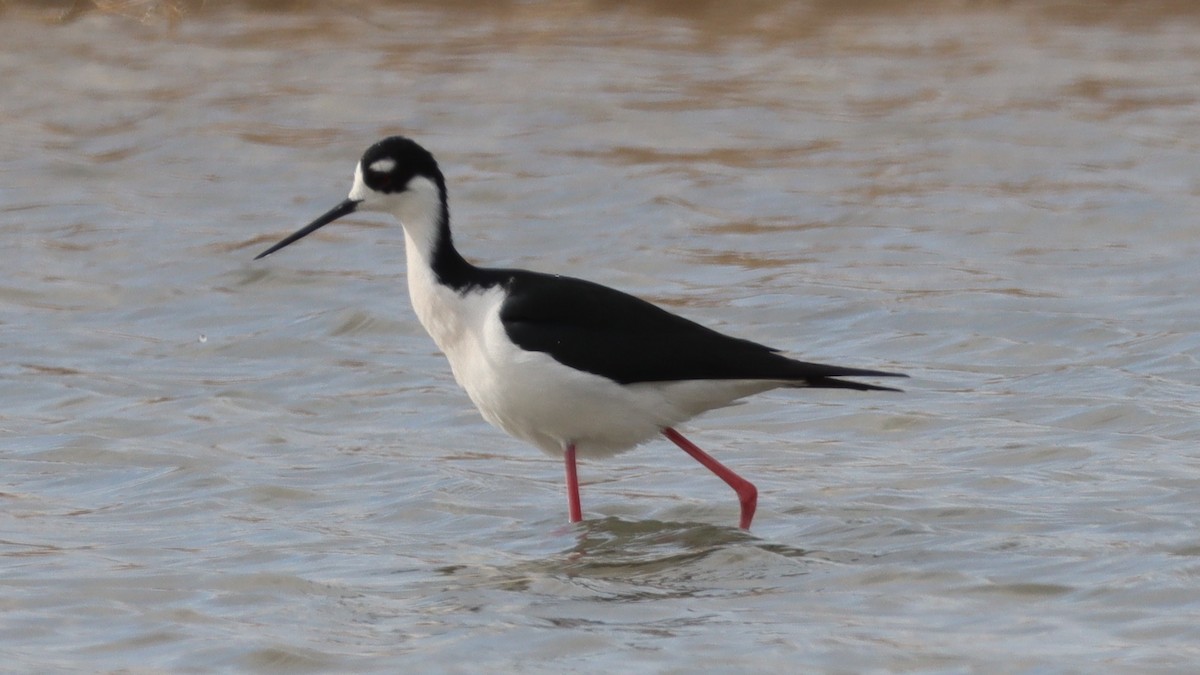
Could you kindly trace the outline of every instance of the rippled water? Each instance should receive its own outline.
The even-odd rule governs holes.
[[[340,12],[289,3],[125,3],[82,12],[40,3],[9,3],[0,16],[0,233],[5,271],[0,276],[0,656],[12,671],[259,672],[697,671],[1188,672],[1200,658],[1200,415],[1197,357],[1200,352],[1200,13],[1166,3],[943,3],[908,12],[889,3],[621,4],[350,3]],[[461,250],[478,261],[579,275],[630,290],[706,323],[814,360],[909,372],[905,395],[779,391],[690,423],[689,436],[760,486],[760,510],[752,534],[738,531],[733,493],[664,440],[605,462],[583,463],[585,523],[567,527],[560,464],[486,426],[471,407],[407,306],[400,229],[384,217],[353,218],[259,263],[252,255],[343,198],[358,154],[379,136],[400,132],[416,137],[443,161]]]

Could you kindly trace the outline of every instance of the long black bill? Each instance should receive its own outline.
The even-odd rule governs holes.
[[[255,260],[260,259],[306,236],[328,224],[355,211],[360,202],[352,199],[346,199],[334,208],[319,217],[311,223],[290,235],[256,256]]]

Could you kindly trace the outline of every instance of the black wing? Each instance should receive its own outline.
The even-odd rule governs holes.
[[[904,377],[895,373],[824,365],[793,360],[779,354],[777,350],[746,340],[727,336],[620,291],[585,280],[516,270],[494,271],[507,278],[502,281],[509,295],[500,310],[500,318],[510,339],[524,350],[548,353],[555,360],[573,368],[606,377],[621,384],[706,379],[750,379],[789,380],[806,386],[866,390],[886,390],[890,388],[831,379],[845,376]]]

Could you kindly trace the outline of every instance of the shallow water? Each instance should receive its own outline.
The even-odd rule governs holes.
[[[293,3],[198,3],[181,14],[136,1],[73,14],[41,3],[9,4],[1,16],[0,221],[5,271],[0,277],[0,656],[12,671],[257,672],[697,671],[1188,672],[1200,656],[1199,235],[1200,14],[1165,3],[945,3],[936,13],[903,11],[888,3],[759,3],[735,12],[720,4],[453,4],[355,3],[340,13]],[[692,422],[683,431],[759,486],[761,507],[751,534],[738,531],[733,493],[665,441],[581,469],[586,522],[567,527],[560,464],[484,424],[407,306],[400,229],[384,217],[355,217],[259,263],[255,253],[344,198],[357,155],[379,136],[404,132],[431,148],[447,173],[460,249],[477,261],[575,274],[630,290],[701,321],[812,360],[909,372],[905,395],[778,391]]]

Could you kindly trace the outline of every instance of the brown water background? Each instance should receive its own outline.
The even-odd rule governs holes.
[[[13,672],[1192,672],[1200,656],[1200,16],[1192,3],[958,2],[450,2],[114,2],[0,2],[0,671]],[[369,143],[392,132],[409,134],[434,151],[447,174],[459,247],[475,261],[573,274],[621,287],[706,323],[813,360],[909,372],[905,395],[778,391],[688,424],[689,436],[759,485],[762,505],[752,534],[736,531],[736,502],[728,489],[664,440],[608,461],[583,463],[585,524],[566,528],[561,465],[484,424],[407,305],[400,229],[386,217],[355,217],[262,262],[252,255],[345,197],[355,160]]]

